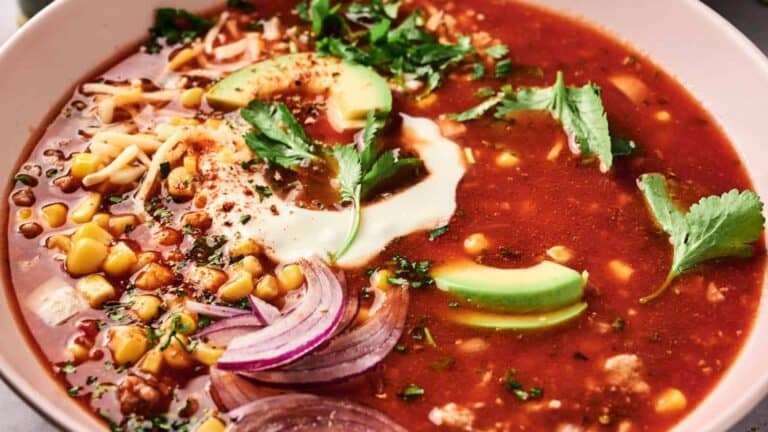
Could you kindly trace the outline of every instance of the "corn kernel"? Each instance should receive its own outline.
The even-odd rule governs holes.
[[[58,228],[66,223],[68,209],[66,205],[62,203],[55,203],[44,206],[41,210],[42,216],[45,221],[49,227],[54,228]]]
[[[186,154],[183,159],[183,166],[186,171],[192,175],[197,175],[197,159],[196,155],[192,154]]]
[[[248,255],[238,262],[238,265],[245,271],[249,273],[254,277],[260,277],[263,273],[263,267],[259,259],[252,255]]]
[[[630,279],[634,272],[634,269],[630,265],[623,261],[618,259],[614,259],[608,263],[608,267],[610,271],[617,280],[626,284]]]
[[[687,397],[679,389],[673,388],[669,388],[662,392],[656,399],[654,407],[656,412],[663,415],[676,413],[685,409],[687,405]]]
[[[77,281],[76,287],[84,296],[92,308],[99,308],[105,302],[115,296],[115,290],[111,283],[102,276],[97,274],[93,274],[85,277]]]
[[[137,256],[137,264],[133,267],[132,271],[133,273],[137,272],[142,269],[149,264],[155,262],[159,261],[159,253],[152,251],[148,251],[144,252],[140,252]]]
[[[230,256],[236,257],[250,255],[257,255],[261,253],[261,248],[259,244],[253,239],[242,239],[244,240],[239,240],[233,243],[229,250]]]
[[[186,336],[178,334],[172,338],[168,345],[162,352],[162,356],[165,364],[175,369],[187,369],[193,365],[193,360],[187,350],[189,342]]]
[[[33,214],[32,209],[28,208],[29,207],[25,207],[19,209],[16,216],[18,221],[21,222],[28,220],[32,217]]]
[[[223,349],[213,347],[201,342],[196,345],[193,354],[194,357],[198,362],[208,366],[215,366],[223,353]]]
[[[138,289],[149,291],[153,291],[168,285],[174,281],[175,277],[169,268],[153,262],[148,264],[146,268],[136,280],[135,284]]]
[[[72,361],[77,362],[83,362],[89,358],[90,350],[86,347],[72,340],[67,346],[66,350],[68,354]]]
[[[177,167],[170,171],[167,180],[168,193],[175,198],[190,198],[194,196],[195,187],[194,182],[194,177],[183,167]]]
[[[373,273],[370,279],[371,287],[380,290],[385,291],[391,288],[393,286],[387,280],[395,275],[389,270],[385,269],[381,269]]]
[[[111,247],[108,255],[103,264],[103,269],[106,274],[113,277],[118,277],[125,276],[131,273],[132,270],[138,261],[136,253],[124,242],[119,242]]]
[[[278,272],[277,277],[282,292],[286,292],[294,290],[300,287],[304,282],[304,277],[303,272],[300,266],[295,264],[291,264],[284,267]]]
[[[553,259],[556,263],[565,264],[573,258],[573,253],[570,249],[565,246],[558,245],[550,248],[546,251],[546,255]]]
[[[274,276],[270,275],[266,275],[258,282],[256,288],[255,292],[256,296],[264,300],[269,300],[273,299],[279,295],[279,284],[277,280]]]
[[[220,287],[219,294],[222,300],[229,302],[239,301],[249,295],[253,290],[253,282],[252,275],[244,270],[235,274],[227,283]]]
[[[112,216],[109,218],[108,227],[109,232],[118,237],[126,233],[129,229],[134,228],[138,225],[138,220],[136,216],[131,214],[126,215],[122,215]]]
[[[133,313],[141,320],[144,322],[150,322],[158,316],[162,302],[160,298],[150,295],[138,295],[133,298],[133,302],[130,308]]]
[[[423,97],[421,98],[416,101],[416,106],[421,109],[425,109],[431,106],[436,102],[438,98],[437,93],[433,92],[428,95],[429,96]]]
[[[66,266],[68,272],[74,276],[84,275],[97,272],[101,267],[102,262],[106,259],[108,253],[108,249],[106,245],[96,240],[89,238],[83,238],[72,242],[70,249],[67,255]]]
[[[75,207],[70,216],[73,222],[78,223],[84,223],[91,220],[101,204],[101,194],[94,192],[89,192]]]
[[[200,106],[204,92],[202,88],[198,87],[194,87],[183,91],[180,97],[180,102],[183,107],[189,109],[196,109]]]
[[[227,281],[228,277],[226,273],[220,270],[207,267],[196,267],[189,273],[188,282],[207,291],[211,292],[215,292]]]
[[[99,168],[101,161],[98,155],[91,153],[78,153],[73,158],[71,168],[71,175],[79,179],[83,178],[90,174],[95,173]]]
[[[107,345],[112,353],[114,362],[119,365],[123,365],[135,362],[144,355],[148,348],[146,332],[141,327],[130,325],[116,326],[109,329],[109,341]]]
[[[91,220],[94,223],[100,227],[106,230],[109,226],[109,222],[110,216],[108,213],[99,212],[101,213],[96,213]]]
[[[225,424],[220,420],[216,418],[212,417],[206,420],[202,423],[198,427],[195,432],[225,432],[226,428]]]
[[[465,250],[469,255],[476,256],[481,254],[487,250],[489,246],[489,242],[487,238],[484,234],[480,233],[473,233],[466,238],[463,245]]]
[[[495,161],[497,166],[504,168],[509,168],[517,166],[520,162],[519,158],[511,152],[504,151],[497,156]]]
[[[140,361],[138,366],[141,371],[152,374],[157,375],[160,371],[162,367],[163,363],[163,356],[161,351],[157,348],[148,351]]]
[[[661,110],[657,112],[656,111],[655,118],[660,122],[665,123],[669,122],[672,118],[671,114],[667,111],[665,110]]]
[[[56,234],[49,237],[46,241],[46,247],[49,249],[54,249],[64,253],[68,252],[70,249],[71,242],[69,237],[60,234]]]
[[[194,333],[197,329],[197,323],[195,318],[192,314],[185,311],[180,312],[176,312],[169,316],[163,323],[162,328],[168,330],[175,324],[177,334],[188,335]]]
[[[82,225],[75,231],[71,237],[71,241],[74,243],[83,238],[89,238],[105,245],[108,245],[113,239],[112,235],[96,224],[92,222],[89,222]]]

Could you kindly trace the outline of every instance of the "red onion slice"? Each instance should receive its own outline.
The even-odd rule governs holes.
[[[223,318],[228,318],[240,315],[248,314],[251,313],[247,310],[240,309],[222,306],[206,304],[194,301],[187,300],[185,303],[185,308],[193,312],[210,317],[222,319]]]
[[[276,390],[261,386],[254,383],[231,372],[222,371],[212,366],[209,371],[210,383],[209,392],[217,407],[223,412],[227,412],[254,401],[262,398],[278,394]]]
[[[386,293],[386,298],[375,315],[360,326],[333,338],[327,345],[309,354],[295,362],[273,370],[261,371],[243,374],[259,381],[274,384],[317,384],[341,380],[361,374],[378,364],[394,347],[402,334],[407,315],[409,297],[407,288],[395,287]]]
[[[267,326],[246,335],[234,338],[230,343],[217,364],[220,369],[244,372],[264,370],[292,362],[318,347],[330,338],[340,324],[346,308],[346,293],[339,281],[328,267],[317,258],[300,262],[304,272],[306,282],[302,301],[294,310]]]
[[[310,431],[359,432],[406,432],[406,429],[396,423],[384,414],[366,406],[348,401],[305,394],[286,394],[260,399],[229,412],[229,417],[235,422],[227,429],[233,432],[256,431],[261,432]]]
[[[267,302],[253,295],[249,295],[248,298],[252,312],[262,323],[265,326],[269,325],[276,321],[282,315],[279,309]]]
[[[195,336],[199,338],[204,338],[211,344],[218,347],[225,347],[236,337],[244,335],[263,327],[262,321],[257,317],[247,312],[245,314],[223,319],[212,324],[198,332]]]

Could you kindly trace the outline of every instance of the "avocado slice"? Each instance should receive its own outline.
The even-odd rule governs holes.
[[[474,310],[457,312],[449,315],[449,319],[457,323],[473,327],[490,329],[505,330],[540,330],[557,326],[567,322],[579,316],[586,310],[588,305],[583,302],[579,302],[561,309],[553,311],[534,314],[520,315],[514,315],[494,313],[490,313]]]
[[[217,83],[207,93],[206,98],[209,104],[214,108],[226,111],[244,107],[254,99],[267,99],[279,92],[303,90],[311,94],[328,93],[328,115],[332,126],[338,130],[356,129],[364,126],[366,117],[369,111],[390,113],[392,106],[392,96],[387,82],[370,68],[344,61],[334,57],[320,57],[312,53],[300,53],[286,55],[245,67],[233,73]]]
[[[556,263],[545,261],[528,268],[514,269],[503,269],[486,266],[470,261],[461,261],[441,266],[435,269],[432,274],[438,288],[463,298],[479,306],[489,309],[505,312],[521,314],[556,310],[581,300],[586,279],[579,272]]]

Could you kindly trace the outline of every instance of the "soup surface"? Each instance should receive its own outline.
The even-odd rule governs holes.
[[[321,0],[298,6],[284,2],[234,2],[220,15],[203,18],[177,11],[159,11],[151,43],[79,86],[22,163],[11,193],[7,232],[13,292],[33,341],[64,391],[116,430],[269,430],[266,425],[331,425],[343,430],[452,430],[659,431],[668,429],[696,407],[727,370],[748,334],[760,297],[764,266],[760,199],[746,191],[752,186],[741,162],[714,120],[677,82],[643,56],[589,26],[525,4],[494,1],[433,2],[414,0],[327,8]],[[279,405],[278,394],[310,393],[324,398]],[[366,410],[355,425],[333,417],[352,408]],[[317,401],[353,401],[354,405],[328,409]],[[232,411],[252,400],[262,400],[263,419],[255,407]]]

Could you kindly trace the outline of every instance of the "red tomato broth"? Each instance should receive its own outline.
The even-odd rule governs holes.
[[[514,64],[540,67],[544,76],[513,73],[508,81],[513,85],[550,86],[558,70],[564,70],[567,85],[599,84],[613,134],[635,140],[641,149],[638,155],[618,159],[611,173],[601,174],[595,163],[586,164],[564,147],[553,161],[546,159],[554,144],[566,141],[560,125],[546,115],[523,113],[510,122],[485,119],[467,123],[467,132],[454,140],[472,150],[475,157],[457,191],[457,212],[444,235],[431,242],[423,231],[395,241],[369,267],[377,267],[397,252],[411,259],[429,259],[435,265],[466,257],[462,247],[465,236],[482,231],[492,242],[482,261],[489,265],[512,268],[530,266],[545,258],[546,249],[561,244],[574,251],[569,267],[590,272],[585,299],[590,305],[586,315],[559,328],[537,333],[509,333],[466,329],[447,320],[453,298],[433,288],[411,289],[409,320],[401,342],[406,352],[392,352],[378,368],[348,383],[311,390],[351,398],[384,411],[410,430],[439,430],[427,419],[430,409],[452,402],[475,408],[477,430],[552,430],[565,423],[614,430],[626,419],[639,431],[666,430],[691,411],[715,386],[746,340],[759,301],[764,269],[764,242],[759,242],[755,259],[725,260],[704,264],[680,277],[664,296],[644,306],[637,301],[663,283],[672,253],[667,237],[656,228],[635,182],[640,174],[659,171],[675,179],[677,196],[687,205],[706,195],[752,187],[746,171],[718,125],[679,84],[642,55],[584,24],[519,3],[472,1],[454,5],[450,13],[457,15],[470,8],[486,18],[465,31],[484,30],[508,45]],[[41,243],[21,237],[11,212],[8,233],[13,288],[24,319],[48,366],[66,362],[65,345],[83,318],[107,320],[104,311],[90,310],[52,330],[23,304],[30,291],[53,275],[70,278]],[[436,103],[426,107],[408,96],[395,94],[395,111],[434,118],[448,112],[458,112],[481,101],[473,93],[483,86],[496,84],[493,80],[469,81],[460,69],[438,90]],[[604,385],[604,359],[622,353],[636,354],[644,362],[644,377],[652,390],[648,397],[631,396]],[[28,160],[37,162],[56,140],[71,140],[59,146],[66,154],[83,149],[88,141],[74,134],[76,118],[57,117]],[[111,353],[97,338],[98,357],[79,365],[75,374],[59,376],[66,386],[83,386],[88,375],[99,376],[100,382],[117,383],[123,375],[103,368]],[[203,407],[213,404],[203,390],[205,370],[187,374],[171,374],[166,378],[182,391],[169,412],[176,412],[186,394],[194,394]],[[109,77],[153,76],[167,59],[138,54],[105,74]],[[610,74],[629,71],[647,84],[650,92],[643,104],[635,105],[608,81]],[[688,407],[677,415],[662,416],[654,412],[653,397],[668,387],[678,388],[687,396]],[[525,388],[542,387],[543,399],[522,401],[504,387],[503,377],[511,367]],[[58,201],[76,202],[83,193],[63,194],[56,188],[37,187],[37,204]],[[627,284],[617,281],[606,266],[613,258],[628,262],[635,270]],[[114,391],[93,402],[84,392],[82,404],[112,412],[120,408]],[[424,317],[437,346],[432,347],[410,337],[410,330]],[[500,168],[493,162],[500,149],[512,151],[522,160],[516,168]],[[424,397],[403,402],[396,393],[411,382],[425,389]],[[728,288],[725,301],[714,305],[705,298],[708,283]],[[483,350],[469,355],[461,350],[459,342],[474,339],[486,342]],[[352,287],[361,288],[368,284],[364,268],[347,273]],[[429,367],[447,356],[455,359],[455,365],[439,373]],[[322,121],[313,127],[313,135],[335,136]],[[668,112],[673,120],[663,124],[653,117],[659,109]],[[22,262],[38,258],[34,272],[22,271]],[[623,331],[614,331],[610,325],[619,317],[627,322]],[[267,18],[279,9],[290,20],[287,5],[261,13]],[[559,410],[546,407],[551,400],[561,401]],[[140,232],[133,238],[141,243],[150,236]],[[604,414],[610,416],[608,425],[599,425]]]

